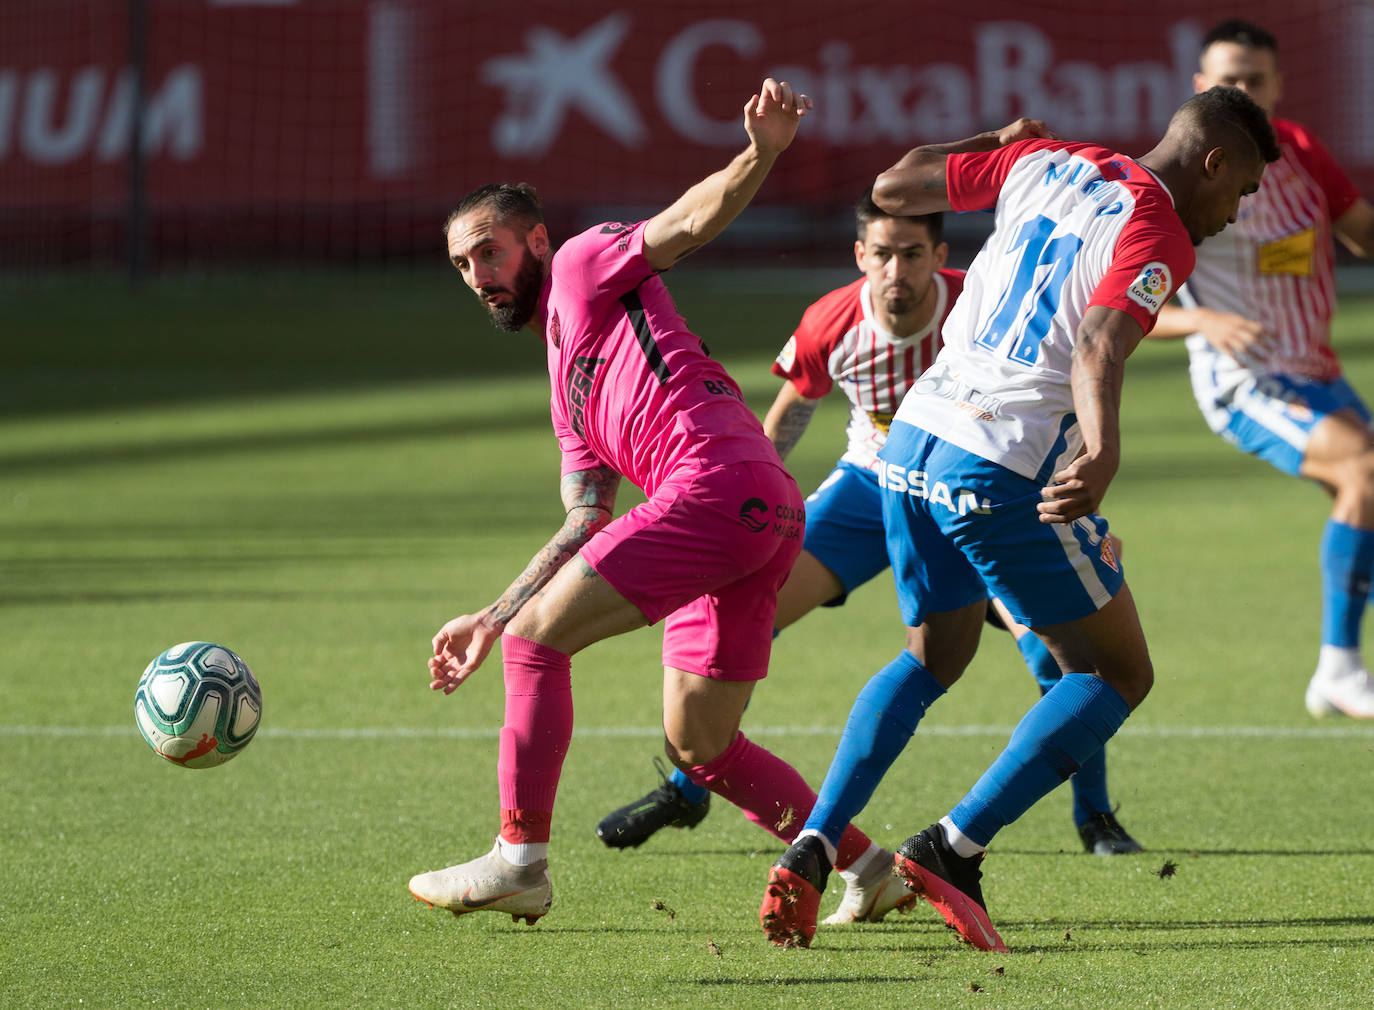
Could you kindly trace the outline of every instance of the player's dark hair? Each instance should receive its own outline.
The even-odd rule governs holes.
[[[1265,29],[1249,21],[1232,18],[1219,23],[1208,32],[1202,42],[1201,51],[1204,52],[1215,43],[1234,43],[1248,48],[1269,50],[1278,56],[1278,43],[1276,37]]]
[[[445,220],[443,228],[445,236],[456,219],[479,207],[490,207],[496,212],[500,221],[518,226],[519,231],[526,232],[543,221],[542,207],[534,187],[526,183],[490,183],[476,189],[464,196]]]
[[[1267,114],[1242,89],[1224,86],[1214,86],[1208,90],[1192,96],[1180,108],[1178,113],[1187,117],[1198,129],[1203,137],[1215,137],[1219,131],[1234,131],[1249,137],[1263,161],[1270,164],[1280,158],[1280,150]]]
[[[943,215],[939,212],[906,216],[889,214],[877,205],[872,198],[872,186],[860,196],[855,205],[855,214],[857,237],[860,242],[866,239],[868,226],[872,221],[890,218],[898,218],[924,225],[927,229],[933,245],[939,245],[943,240]]]

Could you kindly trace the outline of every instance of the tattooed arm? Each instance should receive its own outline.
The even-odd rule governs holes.
[[[808,426],[820,401],[807,398],[801,395],[791,381],[785,381],[763,421],[764,432],[773,443],[780,457],[785,459],[801,438]]]
[[[429,661],[432,689],[451,693],[482,663],[508,624],[526,603],[537,594],[595,533],[611,521],[621,475],[606,466],[567,474],[561,481],[560,492],[567,514],[562,526],[497,600],[476,614],[461,615],[445,624],[432,640],[434,655]]]

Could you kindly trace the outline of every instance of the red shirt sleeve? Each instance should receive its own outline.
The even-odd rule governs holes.
[[[1273,122],[1281,142],[1290,145],[1298,161],[1312,176],[1324,193],[1333,222],[1341,217],[1360,197],[1360,192],[1324,145],[1305,127],[1289,121],[1277,120]]]
[[[995,207],[1003,184],[1015,163],[1027,154],[1048,148],[1057,149],[1067,146],[1064,142],[1040,139],[1020,141],[991,151],[950,154],[946,162],[946,185],[951,208],[957,212],[987,210]]]
[[[807,308],[796,330],[770,368],[774,374],[791,381],[800,395],[809,399],[821,399],[833,389],[833,377],[830,372],[829,358],[834,349],[847,332],[857,324],[862,314],[859,302],[859,292],[864,282],[861,278],[852,284],[830,293]]]
[[[1191,273],[1195,264],[1195,253],[1190,240],[1171,209],[1159,207],[1132,218],[1118,239],[1110,266],[1090,297],[1088,305],[1099,305],[1124,311],[1136,320],[1147,335],[1152,329],[1159,311]]]

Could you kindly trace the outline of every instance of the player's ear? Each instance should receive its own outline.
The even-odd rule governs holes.
[[[541,222],[535,225],[526,236],[527,245],[536,258],[543,259],[549,249],[549,238],[545,224]]]
[[[1204,158],[1203,165],[1203,174],[1209,180],[1218,178],[1225,166],[1226,156],[1225,148],[1215,147],[1208,151]]]
[[[939,270],[944,268],[947,262],[949,250],[948,243],[942,241],[936,245],[933,251],[933,256],[935,264],[935,268]]]
[[[866,246],[864,242],[856,239],[854,247],[855,259],[857,266],[861,272],[866,272],[866,268],[864,259]]]
[[[1194,72],[1192,80],[1195,95],[1208,90],[1207,78],[1200,72]]]

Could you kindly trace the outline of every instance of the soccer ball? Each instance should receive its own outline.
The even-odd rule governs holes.
[[[161,757],[187,768],[210,768],[228,761],[248,745],[258,729],[262,707],[261,688],[251,671],[238,655],[223,646],[206,642],[187,642],[170,647],[148,665],[138,683],[134,703],[136,723],[144,739]]]

